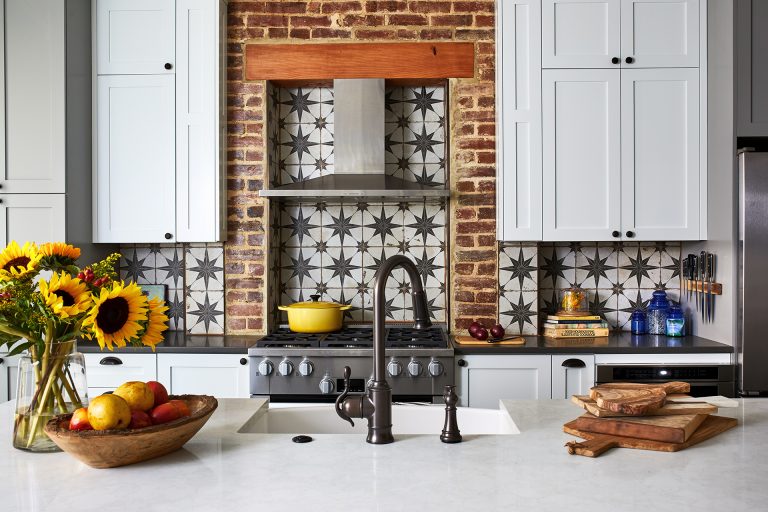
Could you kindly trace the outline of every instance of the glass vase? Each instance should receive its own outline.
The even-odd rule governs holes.
[[[57,415],[70,413],[81,407],[87,407],[88,403],[85,361],[83,355],[75,350],[74,340],[60,343],[54,342],[47,345],[41,354],[33,346],[29,354],[24,355],[19,361],[13,443],[15,448],[35,452],[52,452],[60,450],[48,437],[43,430],[47,422]]]

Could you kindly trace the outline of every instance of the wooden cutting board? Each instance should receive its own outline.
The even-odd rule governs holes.
[[[667,394],[681,394],[690,392],[690,384],[686,382],[674,381],[655,384],[648,384],[625,382],[618,382],[601,384],[592,388],[590,394],[594,391],[605,390],[617,390],[635,390],[653,388],[660,388]]]
[[[680,382],[671,382],[657,385],[651,385],[632,383],[618,383],[601,385],[591,388],[590,395],[599,407],[628,415],[643,416],[654,410],[658,409],[664,406],[667,393],[676,393],[687,392],[690,388],[689,384]]]
[[[570,454],[580,455],[590,457],[596,457],[614,447],[619,447],[670,452],[678,451],[689,447],[711,438],[738,425],[736,419],[718,416],[707,416],[705,420],[688,440],[682,443],[672,443],[588,432],[580,430],[575,427],[576,420],[565,424],[563,428],[564,432],[587,440],[582,442],[573,441],[566,443]]]
[[[664,416],[611,418],[599,418],[587,413],[572,422],[577,430],[612,435],[675,443],[682,443],[688,440],[691,436],[707,417],[705,414]]]
[[[513,338],[509,340],[499,341],[478,340],[470,336],[462,335],[458,335],[453,338],[457,344],[464,345],[480,345],[484,346],[505,345],[524,345],[526,340],[522,337]]]
[[[703,403],[677,403],[667,402],[665,405],[658,409],[648,412],[647,416],[683,415],[702,414],[714,414],[718,412],[718,408],[709,404]],[[583,408],[593,415],[601,418],[612,417],[632,417],[632,416],[616,412],[601,408],[588,396],[583,396],[573,395],[571,401]]]

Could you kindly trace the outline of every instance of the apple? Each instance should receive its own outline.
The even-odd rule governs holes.
[[[177,419],[181,417],[181,411],[173,404],[167,402],[156,407],[149,413],[153,424],[163,424]]]
[[[76,410],[73,413],[70,421],[69,428],[71,430],[81,431],[86,430],[94,430],[90,423],[88,419],[88,409],[83,407]]]
[[[490,330],[490,334],[492,338],[497,339],[503,338],[505,334],[504,328],[499,324],[494,325]]]
[[[176,407],[180,414],[180,417],[187,417],[191,415],[191,412],[188,406],[184,401],[180,400],[171,400],[167,403],[169,403]]]
[[[168,391],[162,383],[155,381],[149,381],[145,384],[153,391],[154,395],[154,403],[153,407],[157,407],[157,406],[165,403],[169,401],[168,395]]]
[[[129,426],[130,429],[139,429],[151,426],[153,423],[150,417],[146,412],[138,410],[131,410],[131,420]]]

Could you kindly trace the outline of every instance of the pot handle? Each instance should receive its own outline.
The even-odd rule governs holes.
[[[341,305],[338,309],[341,311],[345,311],[351,309],[352,307],[352,305]]]
[[[283,311],[288,311],[289,307],[288,306],[278,305],[278,310]]]

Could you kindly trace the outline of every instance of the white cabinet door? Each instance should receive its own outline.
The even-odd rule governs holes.
[[[225,188],[221,178],[225,174],[220,167],[226,161],[222,128],[226,126],[226,118],[218,119],[221,115],[226,116],[226,107],[221,104],[224,65],[221,61],[222,35],[219,25],[219,13],[226,18],[226,7],[221,13],[217,8],[217,2],[210,0],[177,0],[176,11],[176,45],[178,52],[176,75],[176,145],[177,176],[176,213],[177,228],[176,240],[180,242],[214,242],[222,239],[221,227],[222,209],[226,204],[221,197]]]
[[[18,385],[18,367],[21,355],[8,356],[0,353],[0,402],[2,402],[15,399]]]
[[[65,194],[1,194],[0,199],[0,243],[6,244],[14,240],[21,244],[30,241],[39,244],[54,241],[62,241],[66,240],[65,203]]]
[[[10,400],[9,391],[10,388],[8,375],[9,375],[8,363],[6,354],[0,354],[0,403]]]
[[[96,69],[98,75],[119,74],[174,74],[175,59],[174,42],[174,0],[96,0]]]
[[[616,238],[621,225],[620,188],[620,70],[575,69],[571,70],[543,70],[542,75],[543,144],[543,239],[551,241],[570,241],[577,240],[604,241]]]
[[[623,68],[692,67],[699,67],[700,25],[699,14],[699,0],[622,0],[621,11],[621,36],[622,64]]]
[[[621,25],[620,0],[542,0],[542,67],[547,68],[619,68],[621,53],[620,31]]]
[[[595,380],[595,359],[594,355],[552,355],[552,399],[569,399],[573,395],[588,395],[590,388],[594,386]]]
[[[457,387],[461,405],[470,407],[491,408],[495,409],[499,407],[499,399],[549,399],[551,395],[551,357],[547,355],[468,355],[457,357],[458,375]]]
[[[639,240],[699,240],[699,209],[701,187],[706,187],[706,181],[700,178],[699,70],[687,68],[675,69],[622,70],[622,124],[621,133],[622,145],[622,223],[624,235]]]
[[[97,198],[94,219],[94,243],[113,243],[167,242],[175,237],[175,157],[174,76],[130,75],[126,76],[99,76],[98,80],[95,187]]]
[[[540,44],[541,24],[540,2],[536,0],[499,0],[497,4],[497,28],[496,37],[497,59],[496,82],[497,106],[497,212],[497,235],[500,240],[541,240],[541,188],[542,184],[541,165],[541,48]]]
[[[0,36],[4,30],[4,38],[0,37],[0,106],[0,134],[0,184],[3,193],[65,193],[65,2],[58,0],[4,0],[4,13],[0,2]]]
[[[157,360],[155,354],[123,354],[116,352],[103,352],[99,353],[84,353],[89,394],[96,396],[107,390],[113,390],[126,381],[144,381],[157,380]]]
[[[158,357],[158,380],[166,386],[171,394],[205,394],[212,395],[218,398],[245,398],[250,397],[248,357],[244,354],[178,354],[160,353]]]

